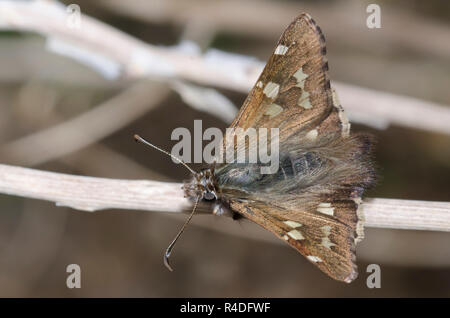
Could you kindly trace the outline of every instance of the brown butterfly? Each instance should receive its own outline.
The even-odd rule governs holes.
[[[350,125],[330,84],[324,37],[320,29],[308,14],[301,14],[285,30],[268,62],[232,124],[230,128],[279,128],[279,168],[274,174],[261,174],[258,169],[261,164],[239,163],[214,163],[198,174],[188,167],[194,176],[184,186],[186,196],[195,202],[194,211],[166,252],[164,261],[168,267],[168,258],[175,242],[192,216],[199,201],[215,202],[214,213],[219,214],[229,211],[252,221],[270,231],[297,250],[329,276],[340,281],[351,282],[358,276],[355,261],[355,246],[363,237],[363,221],[358,209],[363,191],[375,182],[375,173],[370,160],[371,139],[363,134],[350,135]],[[247,152],[256,151],[251,144],[246,143]],[[137,136],[140,141],[146,142]]]

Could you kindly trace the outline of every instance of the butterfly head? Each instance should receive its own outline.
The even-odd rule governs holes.
[[[214,173],[213,169],[206,169],[196,173],[195,173],[191,179],[185,182],[183,188],[187,197],[194,199],[198,197],[202,200],[209,201],[213,201],[219,199],[217,189],[217,185],[214,177]]]

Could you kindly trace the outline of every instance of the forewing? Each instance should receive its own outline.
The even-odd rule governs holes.
[[[280,128],[280,143],[291,135],[303,130],[313,129],[331,113],[333,107],[332,96],[328,74],[328,65],[325,55],[326,50],[324,37],[320,29],[308,14],[300,14],[287,28],[282,35],[274,51],[262,73],[247,98],[231,126],[235,128],[240,127],[245,129],[251,127]]]

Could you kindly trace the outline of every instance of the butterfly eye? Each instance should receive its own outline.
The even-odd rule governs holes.
[[[214,193],[210,192],[205,192],[203,195],[203,197],[204,199],[209,201],[212,200],[216,199],[216,197]]]

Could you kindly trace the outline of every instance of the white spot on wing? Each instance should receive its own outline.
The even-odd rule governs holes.
[[[295,228],[300,227],[303,225],[297,222],[288,220],[289,221],[285,221],[282,223],[284,223],[292,228]]]
[[[297,230],[293,230],[289,232],[286,234],[296,240],[303,240],[304,238],[302,234],[298,231]]]
[[[326,238],[322,238],[322,240],[321,245],[325,247],[326,248],[331,249],[331,247],[337,245],[333,243],[332,243],[328,237],[324,237]]]
[[[312,108],[312,106],[310,102],[310,95],[307,91],[303,90],[302,94],[299,99],[297,104],[302,107],[306,109],[308,109]]]
[[[308,109],[312,108],[312,106],[309,99],[307,100],[306,100],[300,103],[302,104],[298,105],[301,106],[306,109]]]
[[[284,54],[288,51],[289,47],[286,46],[279,44],[281,45],[278,45],[274,53],[276,55],[286,55]]]
[[[263,85],[262,81],[258,81],[256,85],[258,88],[262,88],[263,86]]]
[[[313,262],[322,262],[322,259],[319,257],[310,255],[306,257],[308,258],[308,259]]]
[[[315,211],[322,213],[322,214],[326,214],[332,216],[334,216],[334,208],[317,208],[317,210]]]
[[[334,209],[335,208],[331,207],[331,203],[320,203],[317,208],[316,211],[318,212],[332,216],[334,215]]]
[[[292,75],[296,78],[297,82],[296,86],[301,88],[304,89],[304,87],[305,81],[308,76],[308,75],[304,73],[302,67],[301,67]]]
[[[270,118],[274,117],[281,113],[283,110],[283,108],[279,105],[274,103],[270,105],[269,105],[266,110],[264,114],[270,116]]]
[[[264,94],[269,98],[275,99],[278,95],[279,89],[280,86],[277,84],[272,82],[268,82],[265,87],[263,91]]]
[[[325,225],[327,226],[322,226],[321,229],[323,233],[327,236],[329,236],[331,232],[331,226]]]
[[[324,234],[324,236],[322,239],[321,245],[325,247],[326,248],[331,249],[331,247],[336,245],[329,239],[329,235],[331,234],[331,226],[325,226],[321,227],[321,229]]]

